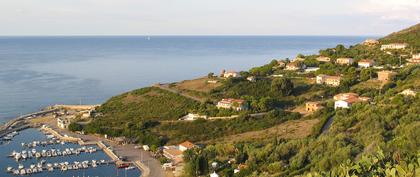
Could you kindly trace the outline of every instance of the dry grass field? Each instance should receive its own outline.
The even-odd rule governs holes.
[[[219,142],[231,143],[238,142],[245,142],[258,140],[270,138],[274,137],[278,137],[286,139],[294,139],[303,138],[309,136],[312,132],[312,127],[320,121],[317,119],[312,119],[310,120],[297,120],[289,121],[267,129],[258,131],[254,131],[233,135],[214,140],[212,141]]]
[[[214,79],[210,79],[206,77],[204,77],[200,78],[191,80],[186,80],[175,84],[175,87],[172,87],[180,91],[185,90],[195,91],[199,92],[208,93],[213,89],[217,87],[221,86],[221,84],[220,82],[216,83],[209,83],[206,81],[212,80],[216,80]]]

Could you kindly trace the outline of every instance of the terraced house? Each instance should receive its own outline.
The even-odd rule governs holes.
[[[397,50],[404,49],[409,46],[407,45],[409,44],[403,43],[393,43],[389,44],[385,44],[381,46],[381,50]]]
[[[340,85],[341,77],[339,76],[332,76],[321,74],[316,77],[316,83],[319,84],[324,84],[329,86],[336,87]]]

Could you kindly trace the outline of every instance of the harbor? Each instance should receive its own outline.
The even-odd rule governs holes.
[[[2,155],[0,159],[2,162],[0,166],[3,169],[0,176],[21,176],[25,175],[38,176],[60,176],[60,174],[65,174],[65,176],[81,176],[85,175],[96,176],[140,176],[140,172],[135,164],[129,163],[122,163],[117,156],[110,150],[108,146],[101,142],[85,142],[80,139],[62,135],[46,127],[40,127],[39,129],[33,128],[26,129],[19,132],[18,131],[8,136],[12,138],[5,141],[0,146],[0,150]]]

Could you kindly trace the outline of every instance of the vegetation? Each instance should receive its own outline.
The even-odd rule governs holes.
[[[419,176],[420,156],[420,96],[404,96],[398,93],[408,88],[415,89],[420,88],[420,66],[409,66],[399,67],[411,52],[419,51],[419,24],[406,30],[392,34],[379,40],[383,43],[404,42],[410,43],[411,49],[387,52],[381,51],[379,45],[373,46],[358,45],[346,47],[342,45],[319,51],[319,55],[297,56],[304,59],[301,64],[321,68],[313,73],[300,73],[282,70],[275,60],[266,65],[241,72],[242,78],[219,79],[218,85],[212,85],[211,89],[202,82],[193,81],[171,84],[170,88],[175,88],[191,95],[202,97],[208,100],[200,103],[178,94],[151,87],[128,92],[110,99],[98,109],[99,117],[85,126],[71,125],[73,130],[83,130],[89,133],[107,134],[111,136],[124,136],[135,139],[139,143],[152,145],[156,147],[166,144],[174,144],[186,140],[206,144],[205,148],[199,148],[186,151],[184,155],[185,165],[184,176],[205,176],[214,171],[220,175],[240,177],[249,176]],[[288,131],[280,125],[289,120],[300,121],[304,120],[313,122],[311,136],[300,138],[289,139],[279,136],[256,139],[252,141],[217,141],[222,139],[255,131],[273,130],[278,131]],[[358,61],[362,59],[375,59],[376,64],[399,73],[393,80],[384,84],[375,80],[377,69],[372,68],[364,69],[357,68],[356,64],[348,66],[337,65],[332,62],[322,63],[315,59],[320,55],[330,57],[333,61],[341,57],[351,57]],[[335,94],[350,91],[372,98],[371,103],[355,103],[348,109],[334,109],[334,101],[330,98]],[[214,102],[223,98],[240,98],[246,100],[250,107],[249,111],[237,111],[226,109],[217,109]],[[342,79],[339,88],[313,84],[312,78],[317,74],[340,75]],[[324,109],[305,116],[285,110],[293,110],[307,101],[323,101]],[[190,112],[212,116],[222,116],[239,115],[234,119],[182,121],[176,120]],[[327,132],[322,130],[329,120],[333,121]],[[254,82],[246,81],[246,76],[253,76],[258,79]],[[251,116],[252,113],[268,113],[261,116]],[[205,79],[216,79],[212,72]],[[273,74],[278,74],[281,78],[273,78]],[[212,166],[213,162],[217,162],[218,166]],[[195,89],[188,90],[192,84]],[[233,173],[236,168],[240,173]]]

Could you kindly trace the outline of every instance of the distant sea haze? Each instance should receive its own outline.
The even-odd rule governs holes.
[[[112,96],[119,94],[123,92],[161,82],[173,82],[207,75],[210,72],[219,73],[221,69],[236,70],[247,70],[252,67],[265,64],[273,59],[294,58],[298,53],[307,54],[315,54],[321,49],[343,44],[347,46],[357,44],[367,38],[366,36],[353,36],[349,37],[339,36],[154,36],[150,37],[144,36],[104,37],[85,36],[81,37],[0,37],[0,122],[4,122],[19,115],[35,111],[52,104],[93,104],[102,103]]]

